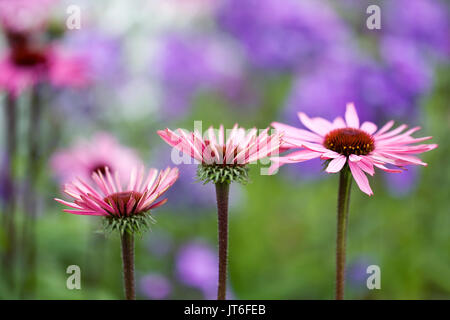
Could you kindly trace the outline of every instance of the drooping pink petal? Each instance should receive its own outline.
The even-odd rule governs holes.
[[[365,172],[372,176],[373,176],[375,172],[374,170],[374,166],[372,162],[369,157],[363,156],[361,156],[361,160],[357,162],[357,165]]]
[[[128,186],[124,191],[117,186],[121,185],[116,182],[120,180],[116,171],[114,180],[108,169],[105,170],[105,176],[99,171],[93,175],[94,181],[90,181],[93,186],[82,180],[76,181],[72,184],[67,184],[64,192],[74,199],[74,203],[55,198],[57,202],[72,209],[64,209],[64,211],[75,214],[86,215],[110,216],[121,217],[130,216],[141,213],[160,206],[166,202],[166,200],[153,204],[156,199],[167,191],[170,186],[177,180],[179,173],[178,169],[169,167],[158,173],[157,169],[151,169],[144,183],[144,172],[143,168],[138,169],[130,169],[128,176]],[[95,189],[102,189],[103,195]]]
[[[392,173],[400,173],[403,171],[399,169],[392,169],[388,168],[385,166],[379,163],[374,162],[373,165],[387,172]]]
[[[352,174],[357,184],[361,191],[362,191],[370,196],[374,194],[373,193],[371,189],[367,178],[363,172],[359,167],[358,164],[350,161],[348,163]]]
[[[79,215],[83,215],[100,216],[105,216],[106,214],[95,211],[83,210],[75,210],[63,209],[63,212]]]
[[[340,171],[346,163],[347,159],[345,156],[341,156],[331,160],[326,169],[326,172],[331,173],[335,173]]]
[[[211,126],[207,133],[207,138],[203,139],[200,133],[195,132],[190,135],[186,133],[181,129],[177,129],[178,135],[173,134],[169,129],[157,132],[168,144],[174,147],[205,165],[221,164],[226,165],[233,165],[237,164],[244,165],[259,160],[275,153],[279,153],[284,142],[280,138],[283,133],[268,134],[269,128],[264,129],[258,136],[256,127],[248,131],[235,124],[231,130],[227,130],[227,138],[223,125],[219,126],[217,134]]]
[[[164,199],[151,205],[149,209],[151,209],[149,210],[157,208],[165,204],[168,200],[167,198]]]

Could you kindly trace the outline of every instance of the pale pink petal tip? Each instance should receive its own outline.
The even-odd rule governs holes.
[[[346,122],[348,127],[359,128],[359,119],[355,108],[354,103],[350,102],[352,103],[347,103],[346,107],[345,118]]]

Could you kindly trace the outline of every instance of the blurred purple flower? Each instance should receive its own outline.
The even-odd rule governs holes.
[[[394,174],[385,174],[384,177],[386,180],[386,184],[390,192],[390,194],[396,197],[403,197],[409,195],[417,186],[416,182],[419,178],[419,170],[414,166],[410,166],[407,171],[403,171],[402,173]]]
[[[228,99],[239,98],[242,94],[243,83],[240,57],[234,47],[230,45],[223,39],[217,39],[217,37],[206,36],[172,35],[165,39],[161,49],[158,53],[156,59],[152,64],[152,69],[158,65],[157,76],[161,81],[164,94],[164,106],[163,113],[172,118],[181,116],[185,114],[196,94],[203,91],[214,91],[224,95]]]
[[[450,30],[449,9],[448,4],[438,0],[398,0],[394,1],[386,1],[384,7],[383,13],[384,25],[382,29],[389,34],[406,38],[416,43],[421,46],[447,56],[450,54],[450,39],[449,34]]]
[[[153,273],[145,276],[140,280],[140,288],[142,293],[149,298],[158,300],[165,299],[170,295],[172,291],[172,287],[168,279],[162,275]]]
[[[361,120],[384,121],[388,118],[408,118],[416,114],[419,98],[428,91],[432,83],[432,73],[430,68],[410,42],[395,37],[385,37],[381,43],[380,48],[380,54],[384,60],[380,62],[376,61],[360,52],[352,46],[346,47],[337,47],[327,53],[313,69],[303,73],[298,73],[290,95],[287,100],[286,107],[283,115],[287,121],[293,124],[298,122],[297,113],[301,111],[317,116],[332,118],[344,112],[345,104],[350,101],[355,102],[361,112]]]
[[[176,273],[179,280],[186,285],[199,289],[207,300],[215,300],[217,297],[218,269],[218,257],[217,252],[208,245],[200,241],[192,241],[182,247],[181,247],[176,258]],[[234,300],[234,296],[228,285],[227,292],[227,297]]]
[[[386,95],[385,90],[387,86],[378,82],[385,79],[379,77],[380,70],[368,58],[358,54],[356,50],[341,47],[329,52],[321,58],[321,63],[316,65],[314,69],[304,73],[299,73],[295,80],[290,94],[287,99],[286,108],[283,113],[283,117],[288,123],[297,125],[299,121],[297,115],[300,111],[316,116],[332,118],[344,113],[346,103],[351,101],[358,105],[361,115],[361,120],[373,119],[375,114],[375,103],[373,98]],[[372,91],[371,95],[369,96],[366,89],[368,85]],[[378,92],[373,92],[374,88]]]
[[[72,52],[82,55],[87,61],[89,65],[89,69],[91,73],[91,77],[99,83],[104,83],[106,79],[108,84],[118,84],[124,79],[124,64],[122,52],[122,44],[120,38],[103,33],[101,31],[93,29],[84,29],[80,31],[70,33],[64,38],[63,42],[66,48]]]
[[[348,267],[346,273],[346,278],[347,276],[349,286],[353,288],[359,290],[363,289],[367,289],[366,284],[367,279],[369,275],[367,273],[367,267],[374,264],[373,259],[368,257],[359,257],[349,262]]]
[[[380,45],[380,52],[390,74],[394,86],[405,94],[414,97],[418,95],[426,93],[430,88],[432,84],[432,70],[413,42],[399,37],[386,36],[382,38]]]
[[[218,265],[218,260],[217,253],[207,244],[200,242],[191,242],[181,247],[176,258],[176,273],[181,282],[187,285],[200,289],[203,293],[208,293],[212,288],[216,289],[218,277],[217,269]]]
[[[308,65],[311,59],[317,58],[320,54],[346,38],[346,28],[340,19],[328,5],[325,1],[306,0],[302,1],[288,0],[283,1],[277,0],[223,0],[218,9],[217,18],[219,26],[237,39],[242,45],[250,62],[256,67],[273,70],[291,70],[301,66]]]

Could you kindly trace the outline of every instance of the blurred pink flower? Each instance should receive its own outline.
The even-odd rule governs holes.
[[[96,134],[89,140],[77,142],[74,146],[68,149],[61,150],[53,154],[50,160],[51,167],[55,175],[61,182],[66,183],[78,177],[83,180],[89,179],[94,171],[99,170],[103,172],[107,166],[113,173],[118,172],[120,176],[125,176],[129,172],[130,168],[142,166],[142,162],[137,155],[132,149],[122,146],[114,137],[107,133],[102,132]]]
[[[67,87],[76,88],[83,87],[90,83],[91,79],[88,58],[82,55],[75,55],[65,51],[60,48],[55,48],[49,52],[49,69],[48,78],[51,85],[58,87]]]
[[[285,156],[272,158],[273,163],[269,172],[277,170],[282,164],[302,162],[316,158],[331,160],[325,171],[329,173],[338,173],[347,163],[360,190],[369,195],[373,194],[365,174],[374,175],[374,166],[388,172],[401,172],[401,170],[387,168],[385,164],[393,165],[401,169],[406,165],[427,165],[418,158],[412,155],[436,149],[437,144],[430,144],[410,145],[430,139],[433,137],[412,138],[411,134],[421,129],[417,126],[403,133],[400,133],[408,127],[404,124],[388,132],[395,122],[391,120],[377,132],[377,126],[371,122],[365,122],[361,124],[353,103],[348,103],[345,114],[345,120],[339,116],[332,122],[319,117],[310,118],[302,112],[298,113],[300,120],[310,131],[275,122],[271,124],[276,129],[285,133],[284,140],[284,147],[291,149],[302,148]]]
[[[196,130],[190,133],[186,133],[181,129],[177,129],[177,134],[169,129],[158,131],[159,136],[167,143],[173,147],[192,157],[194,159],[205,165],[219,164],[220,165],[245,165],[271,155],[275,152],[278,152],[281,142],[281,136],[277,133],[270,135],[268,134],[269,128],[266,129],[258,135],[258,131],[255,127],[247,132],[244,128],[241,128],[236,124],[226,138],[224,128],[221,124],[219,130],[214,130],[213,126],[208,129],[207,138],[203,139],[200,133]]]
[[[45,26],[51,12],[52,6],[56,4],[59,0],[0,0],[0,24],[6,29],[16,32],[28,32],[37,30]]]
[[[47,82],[56,87],[79,87],[86,86],[90,81],[87,68],[87,64],[83,57],[71,55],[65,52],[60,48],[56,47],[52,47],[42,50],[26,47],[18,47],[8,53],[0,59],[0,90],[4,90],[15,96],[19,95],[23,91],[41,82]]]
[[[100,170],[92,174],[93,181],[87,182],[80,179],[65,185],[64,192],[75,200],[70,202],[55,198],[56,201],[70,208],[62,211],[69,213],[81,215],[107,216],[118,217],[128,217],[143,214],[166,203],[167,199],[160,200],[156,203],[153,203],[171,187],[178,177],[178,168],[168,168],[158,173],[157,169],[150,169],[146,179],[144,175],[144,167],[142,166],[140,170],[130,169],[127,175],[127,184],[122,184],[120,176],[117,171],[112,175],[108,167],[105,168],[104,175]]]

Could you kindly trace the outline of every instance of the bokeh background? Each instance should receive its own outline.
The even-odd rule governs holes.
[[[119,299],[123,298],[119,239],[117,235],[103,236],[100,218],[67,214],[52,198],[61,196],[61,184],[71,175],[82,174],[82,157],[97,154],[102,161],[139,159],[149,168],[171,165],[170,148],[155,133],[165,127],[193,129],[194,121],[203,120],[203,128],[220,125],[265,128],[274,120],[301,126],[295,114],[300,110],[312,116],[334,117],[343,113],[346,102],[354,101],[362,119],[382,124],[390,119],[422,127],[422,136],[432,135],[439,148],[422,156],[428,167],[412,168],[401,174],[386,174],[380,171],[370,180],[375,195],[369,198],[353,186],[350,208],[347,254],[347,299],[450,299],[450,242],[449,179],[450,18],[448,2],[436,0],[357,1],[295,0],[70,0],[0,0],[1,41],[0,46],[0,98],[1,112],[0,183],[2,272],[0,276],[0,297],[4,299]],[[324,175],[319,161],[284,167],[275,176],[260,176],[259,166],[251,166],[251,182],[248,186],[232,185],[230,215],[229,296],[238,299],[333,299],[334,278],[337,175]],[[195,183],[195,165],[180,165],[181,176],[170,191],[168,204],[152,212],[157,221],[152,230],[136,242],[136,264],[138,299],[214,299],[216,291],[217,224],[213,186]],[[22,78],[20,73],[34,68],[47,50],[55,51],[49,74],[42,78],[42,70]],[[381,290],[366,289],[366,267],[373,264],[381,267]],[[81,290],[66,289],[66,267],[77,264],[81,269]],[[370,30],[366,27],[367,7],[376,3],[381,9],[381,30]],[[66,24],[70,4],[81,9],[81,29],[68,29]],[[32,40],[34,53],[22,51],[12,65],[6,62],[16,47],[20,52],[24,34]],[[13,1],[20,11],[10,10]],[[15,240],[11,246],[11,229]],[[10,140],[15,129],[16,140]]]

